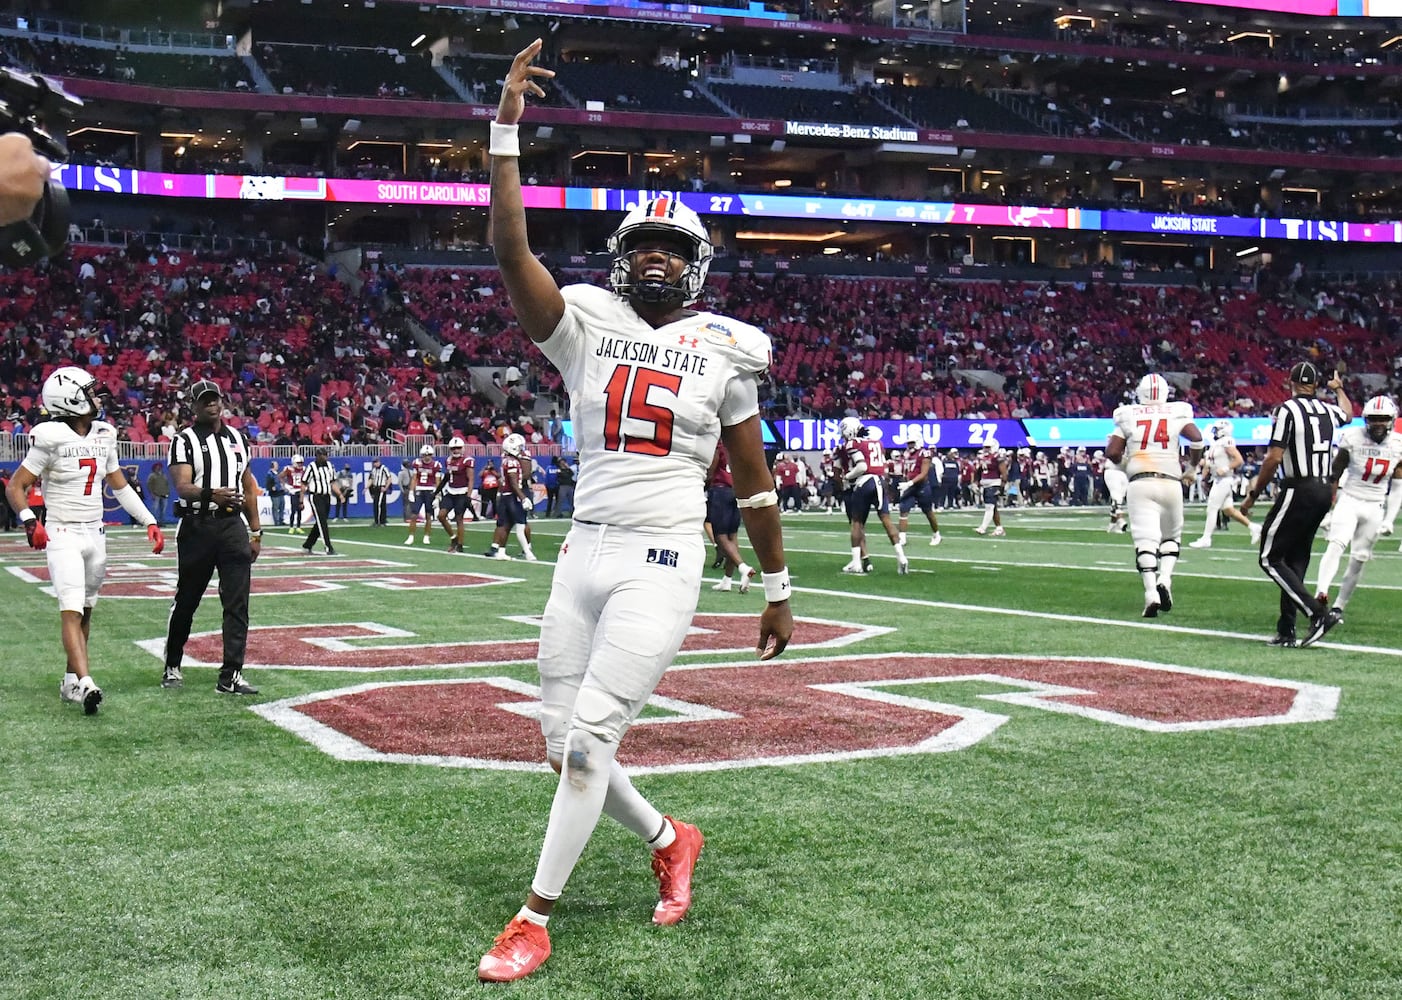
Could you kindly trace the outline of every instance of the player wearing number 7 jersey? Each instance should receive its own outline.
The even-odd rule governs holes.
[[[1145,604],[1142,617],[1151,618],[1172,609],[1172,573],[1179,557],[1183,520],[1182,482],[1185,475],[1180,458],[1179,437],[1189,441],[1190,454],[1189,479],[1201,456],[1202,436],[1188,402],[1169,402],[1169,384],[1160,374],[1145,374],[1136,388],[1136,403],[1122,405],[1114,411],[1114,429],[1107,440],[1106,457],[1112,463],[1121,464],[1128,477],[1127,503],[1130,531],[1134,541],[1136,565],[1144,584]]]
[[[480,961],[479,979],[513,981],[531,974],[551,954],[546,922],[602,813],[618,821],[650,848],[660,890],[652,921],[664,925],[677,923],[690,907],[692,872],[704,840],[696,827],[665,817],[638,793],[615,758],[621,740],[654,690],[691,626],[704,566],[704,479],[719,438],[727,444],[738,505],[762,570],[767,604],[759,623],[758,652],[763,660],[782,653],[793,631],[776,492],[762,450],[757,381],[769,362],[770,341],[761,331],[727,317],[686,309],[701,293],[714,248],[699,217],[671,196],[658,195],[632,207],[610,239],[610,290],[577,284],[561,289],[529,248],[520,179],[518,128],[527,92],[539,96],[552,71],[532,65],[543,44],[538,39],[516,56],[506,76],[496,121],[491,126],[491,240],[519,326],[561,372],[569,394],[580,462],[572,526],[561,548],[542,622],[539,659],[543,730],[547,759],[560,775],[535,875],[525,904]]]
[[[64,701],[81,704],[86,714],[95,714],[104,696],[89,673],[88,644],[92,613],[106,569],[103,484],[110,486],[117,501],[135,521],[146,526],[153,553],[161,553],[165,540],[154,518],[127,481],[118,464],[116,431],[111,423],[98,419],[100,390],[93,376],[78,367],[60,367],[50,374],[40,391],[43,406],[53,419],[35,427],[29,450],[7,489],[7,499],[23,523],[32,548],[45,550],[51,584],[59,601],[62,641],[68,665],[59,692]],[[43,479],[47,516],[41,524],[27,504],[27,493],[34,480]]]

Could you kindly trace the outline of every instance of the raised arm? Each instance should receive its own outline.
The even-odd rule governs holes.
[[[531,251],[528,240],[520,177],[518,124],[525,110],[525,96],[527,91],[543,98],[544,92],[535,78],[552,78],[555,72],[531,64],[542,48],[542,40],[538,39],[517,54],[505,78],[496,121],[491,126],[491,186],[490,241],[501,270],[502,278],[520,326],[533,342],[542,343],[552,334],[564,313],[564,300],[552,276]]]

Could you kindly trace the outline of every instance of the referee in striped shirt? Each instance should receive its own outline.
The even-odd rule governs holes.
[[[1352,421],[1353,409],[1336,371],[1326,385],[1336,394],[1337,405],[1316,399],[1321,374],[1312,362],[1298,362],[1291,370],[1287,384],[1293,396],[1275,410],[1269,448],[1258,475],[1240,509],[1246,515],[1280,468],[1283,476],[1276,499],[1264,522],[1259,557],[1260,566],[1281,589],[1280,612],[1272,645],[1291,647],[1312,645],[1341,620],[1341,615],[1311,594],[1305,583],[1315,533],[1331,507],[1331,450],[1334,433]],[[1309,631],[1302,640],[1296,637],[1297,612],[1304,612],[1310,619]]]
[[[259,690],[245,681],[242,672],[248,630],[251,567],[262,549],[256,484],[249,468],[250,453],[246,437],[222,421],[223,395],[217,383],[204,379],[191,386],[194,424],[178,433],[173,441],[168,465],[178,519],[178,582],[168,621],[162,687],[181,687],[183,683],[181,664],[193,617],[214,572],[218,570],[222,618],[223,659],[216,687],[218,694],[255,695]]]
[[[318,538],[322,540],[327,555],[336,555],[329,531],[331,496],[341,499],[344,495],[339,484],[336,471],[329,461],[327,448],[318,448],[315,452],[315,461],[307,469],[304,476],[304,485],[313,507],[315,522],[313,529],[302,547],[307,554],[311,553]]]

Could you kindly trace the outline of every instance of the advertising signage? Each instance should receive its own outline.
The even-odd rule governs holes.
[[[701,215],[716,216],[979,226],[1033,230],[1091,231],[1349,243],[1402,244],[1402,222],[1361,223],[1325,220],[1269,219],[1106,210],[830,197],[818,195],[753,193],[727,194],[682,191],[672,195]],[[453,207],[487,207],[491,190],[486,184],[240,175],[180,174],[67,164],[54,167],[53,176],[67,189],[87,192],[206,199],[331,202]],[[522,188],[526,208],[621,212],[659,193],[642,190],[535,185]]]

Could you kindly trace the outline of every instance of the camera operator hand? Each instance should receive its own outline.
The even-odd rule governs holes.
[[[27,219],[32,215],[43,194],[51,169],[49,161],[37,153],[28,137],[15,131],[0,135],[0,226]]]

